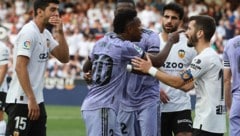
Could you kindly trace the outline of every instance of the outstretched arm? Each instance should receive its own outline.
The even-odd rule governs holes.
[[[148,73],[156,78],[162,82],[166,84],[175,88],[182,89],[184,89],[180,87],[182,87],[186,84],[194,80],[191,74],[187,70],[181,73],[180,76],[173,76],[164,72],[161,71],[153,67],[150,59],[147,54],[147,61],[143,59],[136,57],[136,58],[132,60],[133,68],[136,70],[140,71],[144,73]],[[183,91],[187,91],[189,90],[185,90]],[[191,89],[190,86],[189,89]]]

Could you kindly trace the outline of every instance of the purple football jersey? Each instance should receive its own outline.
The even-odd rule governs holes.
[[[237,90],[240,91],[240,36],[238,36],[228,41],[227,45],[225,45],[223,56],[224,64],[225,67],[230,67],[232,72],[232,79],[233,77],[232,84],[232,92],[237,91]]]
[[[111,34],[107,34],[96,43],[90,56],[90,59],[92,63],[92,78],[93,82],[90,87],[89,92],[84,101],[82,105],[82,110],[93,110],[101,108],[111,108],[117,110],[119,104],[118,102],[119,98],[116,98],[120,92],[121,94],[124,86],[125,86],[126,74],[127,74],[126,67],[128,63],[130,63],[131,59],[135,56],[142,57],[144,54],[143,50],[134,44],[128,41],[124,41],[116,36],[116,34]]]
[[[128,72],[127,75],[128,80],[126,80],[126,85],[122,96],[121,103],[121,107],[123,110],[130,111],[138,110],[143,108],[154,103],[155,103],[160,100],[159,97],[159,81],[153,77],[148,75],[139,75],[132,73]],[[146,52],[153,53],[159,53],[159,49],[160,41],[157,33],[154,32],[150,30],[143,29],[142,32],[142,38],[140,42],[134,43],[141,48]]]

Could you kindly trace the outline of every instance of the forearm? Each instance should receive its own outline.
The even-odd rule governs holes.
[[[19,82],[24,92],[28,98],[28,99],[33,98],[35,99],[35,96],[32,89],[30,81],[29,76],[27,69],[27,68],[20,67],[16,67],[16,73],[19,80]]]
[[[174,43],[170,42],[168,42],[162,51],[155,55],[149,55],[150,58],[152,62],[153,66],[158,67],[159,67],[163,66],[165,61],[167,58],[172,47]]]
[[[232,99],[231,88],[231,84],[232,74],[230,68],[224,68],[224,84],[225,98],[225,102],[228,110],[230,110],[231,106]]]
[[[5,65],[1,65],[0,68],[0,86],[1,86],[5,78],[6,72],[7,74],[8,66],[6,63]]]
[[[59,58],[57,59],[63,63],[67,63],[69,60],[69,50],[68,45],[65,38],[63,31],[64,30],[58,30],[59,36],[58,40],[59,46],[58,44],[57,49],[58,55],[55,57]]]
[[[194,84],[195,83],[192,82],[188,83],[182,86],[180,89],[181,90],[185,92],[187,92],[194,88]]]
[[[86,73],[92,70],[92,64],[90,60],[89,59],[84,63],[83,68],[83,72]]]
[[[173,87],[176,88],[180,89],[184,84],[184,82],[180,77],[176,76],[170,75],[160,70],[158,70],[155,76],[156,78],[165,84]]]
[[[231,88],[231,82],[229,81],[225,81],[224,83],[225,97],[225,102],[228,110],[230,110],[232,101]]]

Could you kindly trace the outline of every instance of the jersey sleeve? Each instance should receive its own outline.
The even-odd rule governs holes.
[[[213,64],[209,63],[209,61],[203,58],[197,57],[195,57],[192,61],[190,65],[187,69],[189,71],[190,71],[191,74],[194,79],[195,79],[202,76],[202,75],[208,71],[208,69],[210,69],[211,68]]]
[[[139,57],[143,57],[144,55],[144,51],[139,47],[133,43],[128,41],[123,42],[124,45],[122,46],[126,48],[123,49],[122,55],[124,60],[129,60],[135,57],[135,56]]]
[[[32,50],[33,50],[35,45],[37,44],[34,38],[34,34],[35,36],[34,32],[28,31],[30,32],[24,31],[22,31],[19,35],[16,41],[16,45],[15,45],[17,48],[17,55],[21,55],[26,56],[30,58],[32,54]]]
[[[0,45],[0,65],[3,65],[8,64],[9,58],[9,51],[7,47],[5,48],[6,47],[2,48],[1,47]]]
[[[150,30],[144,29],[142,31],[144,34],[143,33],[142,38],[144,38],[146,43],[145,45],[147,45],[147,52],[152,53],[158,53],[160,49],[159,46],[160,44],[160,40],[158,34]]]
[[[229,46],[231,43],[230,44],[231,39],[225,46],[224,49],[223,54],[224,68],[230,68],[230,64],[229,60],[228,51]]]

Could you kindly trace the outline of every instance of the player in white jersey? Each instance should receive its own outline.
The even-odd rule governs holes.
[[[0,136],[4,136],[5,135],[6,127],[6,123],[4,119],[4,115],[5,101],[7,90],[7,77],[6,79],[8,69],[9,55],[9,49],[5,43],[4,44],[4,40],[6,40],[7,36],[7,31],[4,27],[0,27]]]
[[[18,34],[16,40],[14,44],[13,61],[13,65],[14,71],[12,79],[7,95],[6,102],[7,104],[6,111],[8,115],[8,121],[7,125],[6,136],[18,135],[23,136],[46,136],[46,122],[47,118],[44,103],[43,93],[44,81],[44,75],[46,67],[47,62],[50,54],[57,58],[61,62],[66,64],[69,60],[69,51],[68,46],[64,37],[61,20],[59,16],[58,8],[59,0],[35,0],[34,3],[34,19],[28,23],[24,25]],[[55,27],[59,34],[59,39],[55,40],[50,32],[46,29],[47,25],[51,25]]]
[[[191,103],[189,94],[160,82],[160,88],[161,110],[161,136],[172,136],[173,134],[176,136],[182,135],[187,136],[192,136],[192,128],[191,107]],[[160,69],[168,74],[177,75],[183,70],[187,68],[190,64],[192,60],[196,55],[196,51],[194,49],[187,46],[187,39],[185,35],[181,32],[179,42],[174,45],[171,50],[166,60],[165,59],[165,64]],[[159,35],[160,41],[160,52],[164,48],[168,39],[168,34],[178,30],[183,20],[184,12],[183,8],[181,5],[174,3],[169,3],[163,7],[162,31]]]
[[[148,73],[160,80],[162,82],[175,88],[180,88],[186,91],[191,89],[195,86],[196,96],[196,101],[195,116],[193,124],[193,136],[223,136],[226,129],[226,115],[224,109],[224,104],[223,71],[223,66],[221,60],[218,55],[210,46],[210,40],[214,33],[216,28],[215,22],[213,18],[209,16],[200,15],[190,17],[188,27],[186,33],[188,40],[188,47],[195,47],[198,54],[193,60],[189,67],[177,76],[171,75],[161,71],[153,67],[149,58],[148,57],[148,61],[136,57],[132,62],[135,70],[139,70],[145,73]]]

